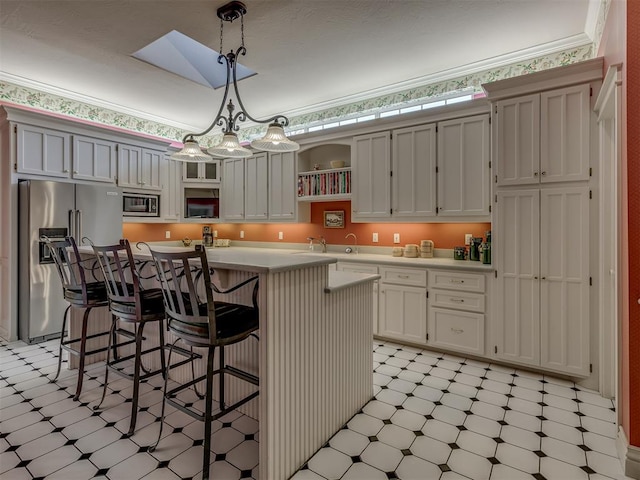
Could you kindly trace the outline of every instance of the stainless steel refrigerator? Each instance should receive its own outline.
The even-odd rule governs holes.
[[[56,238],[72,236],[80,246],[84,237],[88,237],[96,244],[115,244],[122,236],[122,195],[120,189],[115,186],[76,184],[51,181],[27,180],[19,182],[19,338],[31,344],[60,336],[64,311],[69,304],[63,299],[61,282],[48,249],[39,239],[43,235]]]

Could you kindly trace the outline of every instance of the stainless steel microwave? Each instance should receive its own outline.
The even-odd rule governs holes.
[[[123,217],[159,217],[160,210],[159,206],[160,196],[158,195],[123,192]]]

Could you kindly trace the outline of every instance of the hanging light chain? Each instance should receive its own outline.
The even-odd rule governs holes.
[[[244,16],[242,12],[240,13],[241,25],[241,47],[245,48],[244,47],[244,20],[243,22]]]
[[[224,21],[221,17],[220,22],[220,47],[219,54],[223,55],[223,29]]]

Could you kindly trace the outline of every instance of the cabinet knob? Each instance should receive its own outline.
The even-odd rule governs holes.
[[[78,170],[73,170],[73,174],[78,174],[79,173]]]
[[[540,278],[543,280],[546,280],[546,277],[544,276]]]
[[[542,171],[541,174],[543,176],[547,175],[546,174],[546,171]]]
[[[534,172],[534,176],[537,177],[538,176],[538,172]]]
[[[63,169],[63,173],[67,173],[70,171],[67,169]]]
[[[538,278],[538,276],[534,276],[533,278],[537,280]]]

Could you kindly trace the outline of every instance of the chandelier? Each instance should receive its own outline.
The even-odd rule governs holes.
[[[244,43],[244,27],[243,18],[246,13],[246,7],[242,2],[232,1],[217,9],[217,15],[220,19],[220,53],[223,48],[223,31],[225,21],[230,23],[239,18],[241,23],[241,44],[235,53],[232,49],[227,55],[219,54],[217,62],[226,66],[226,84],[222,101],[216,116],[208,128],[200,133],[189,133],[183,137],[183,149],[173,154],[170,158],[177,161],[192,162],[205,162],[213,160],[213,157],[228,158],[242,158],[249,157],[253,154],[252,150],[241,146],[236,133],[240,128],[238,124],[248,119],[259,124],[269,124],[266,134],[263,138],[253,140],[250,145],[257,150],[273,152],[284,152],[295,151],[300,148],[297,143],[287,138],[283,128],[289,124],[288,118],[283,115],[277,115],[264,120],[257,120],[248,113],[242,102],[238,89],[236,71],[237,60],[240,55],[246,55],[246,49]],[[207,153],[203,152],[196,139],[210,132],[216,126],[222,126],[223,139],[219,144],[208,149]],[[229,94],[231,82],[240,111],[234,113],[236,107],[231,99],[226,103]],[[223,114],[226,104],[227,116]]]

